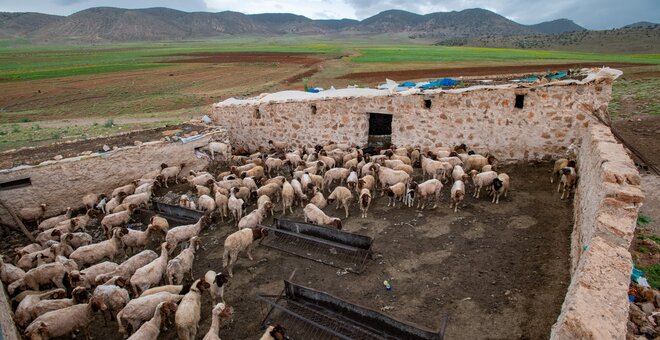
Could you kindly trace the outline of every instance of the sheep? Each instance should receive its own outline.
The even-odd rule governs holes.
[[[290,152],[285,154],[285,159],[289,161],[291,165],[296,164],[303,160],[302,159],[299,152],[297,151],[293,151],[295,152]]]
[[[218,273],[214,271],[210,270],[205,273],[204,280],[210,284],[209,292],[212,298],[212,303],[215,304],[219,296],[221,300],[224,304],[224,291],[225,283],[227,283],[227,278],[222,272]]]
[[[170,255],[177,246],[179,242],[187,241],[193,237],[198,235],[201,230],[211,225],[211,220],[209,214],[204,214],[197,223],[189,225],[184,225],[173,228],[168,231],[165,238]]]
[[[16,281],[24,279],[26,273],[21,269],[11,264],[4,262],[2,257],[0,254],[0,280],[6,284],[10,284]]]
[[[195,236],[190,239],[190,243],[189,247],[180,252],[176,257],[168,262],[166,269],[166,276],[170,285],[174,284],[174,280],[180,285],[183,281],[184,277],[187,272],[192,279],[192,270],[195,253],[201,245],[201,239],[197,236]]]
[[[313,174],[309,174],[310,180],[311,178],[311,183],[316,186],[322,190],[324,189],[324,180],[323,176]]]
[[[201,278],[194,282],[188,293],[184,295],[179,305],[175,314],[175,321],[178,338],[181,340],[195,340],[201,316],[201,301],[202,293],[208,289],[211,286]]]
[[[577,179],[577,174],[574,167],[566,167],[560,170],[562,174],[560,179],[558,188],[557,193],[563,188],[561,197],[562,201],[565,197],[570,198],[572,190],[576,183]]]
[[[209,173],[202,173],[204,174],[195,175],[197,176],[191,174],[191,175],[186,178],[191,187],[193,187],[197,185],[205,186],[209,185],[214,182],[215,179],[213,175]]]
[[[388,196],[388,207],[393,206],[391,207],[396,207],[396,200],[403,200],[404,196],[406,193],[406,184],[401,182],[400,182],[393,185],[384,187],[382,190],[383,194]]]
[[[29,207],[21,208],[18,212],[18,217],[22,220],[27,222],[34,221],[38,224],[40,224],[43,217],[47,208],[47,204],[41,204],[37,207]]]
[[[250,170],[256,167],[258,165],[254,163],[247,163],[247,164],[240,166],[234,166],[230,167],[230,172],[238,177],[242,172]]]
[[[310,187],[312,187],[312,189],[313,195],[311,200],[310,201],[311,204],[313,204],[320,209],[324,209],[327,205],[327,201],[324,197],[322,191],[317,188],[317,187],[310,183]]]
[[[452,186],[450,196],[451,194],[449,208],[450,208],[454,207],[454,211],[456,214],[458,206],[458,205],[463,199],[465,195],[465,186],[463,181],[461,180],[456,180]]]
[[[155,285],[159,285],[166,272],[168,261],[167,241],[161,244],[161,253],[159,257],[146,265],[136,270],[130,279],[130,284],[136,296],[141,294],[141,292]]]
[[[249,170],[241,172],[240,175],[241,178],[250,177],[252,177],[257,180],[262,178],[265,174],[264,168],[261,166],[257,166]]]
[[[475,189],[473,197],[479,198],[480,191],[482,187],[489,188],[494,180],[498,175],[496,172],[492,171],[482,173],[478,173],[477,170],[471,170],[471,175]]]
[[[139,329],[128,338],[128,340],[148,340],[157,339],[160,333],[163,321],[167,321],[168,316],[175,312],[177,308],[177,304],[170,302],[160,302],[157,306],[151,319],[143,324]]]
[[[76,330],[83,330],[83,334],[88,334],[87,329],[89,325],[94,319],[94,314],[99,310],[103,310],[104,306],[92,298],[88,304],[78,304],[65,308],[49,312],[42,315],[35,319],[25,330],[25,334],[29,339],[36,340],[42,340],[66,336]]]
[[[185,195],[181,195],[179,199],[179,206],[185,208],[195,210],[197,209],[197,207],[193,200],[191,200],[188,196],[184,194]]]
[[[96,285],[96,280],[97,276],[116,270],[119,265],[117,263],[109,261],[105,261],[91,266],[83,270],[74,270],[69,273],[69,277],[70,285],[74,287],[82,287],[90,289]]]
[[[224,161],[228,161],[231,154],[232,147],[231,146],[228,142],[223,143],[219,142],[209,142],[208,146],[207,147],[211,155],[211,159],[214,160],[214,154],[217,153],[221,156]]]
[[[185,295],[189,290],[191,286],[192,285],[188,284],[183,285],[166,285],[154,287],[146,290],[139,296],[144,297],[150,295],[156,294],[162,292],[168,292],[172,294]]]
[[[337,181],[341,184],[347,179],[350,174],[350,170],[343,168],[332,168],[325,173],[324,178],[324,187],[329,190],[330,185],[335,181]]]
[[[62,230],[57,228],[50,229],[43,232],[39,233],[35,239],[35,241],[43,246],[45,246],[47,242],[52,241],[59,241],[62,234]],[[64,228],[69,226],[63,224],[62,228],[65,232],[69,232],[72,231],[68,228]]]
[[[271,200],[279,202],[282,188],[280,184],[274,183],[269,183],[259,188],[256,193],[258,198],[259,197],[263,195],[268,195],[271,199]]]
[[[406,172],[398,170],[393,170],[385,167],[381,167],[377,172],[378,179],[380,183],[381,187],[391,186],[400,183],[405,183],[409,181],[410,177]]]
[[[121,237],[126,234],[126,229],[117,228],[113,232],[113,236],[108,240],[97,243],[84,246],[78,248],[70,254],[70,259],[76,262],[79,266],[83,267],[88,264],[99,262],[101,259],[106,258],[112,260],[122,246]]]
[[[70,219],[72,214],[72,210],[69,206],[67,209],[65,214],[60,215],[46,219],[40,223],[39,222],[38,229],[39,231],[43,231],[48,230],[53,228],[59,223],[66,220]]]
[[[305,205],[308,199],[308,198],[305,194],[302,188],[302,184],[296,179],[292,179],[290,183],[294,190],[295,196],[298,204],[301,206]],[[295,200],[293,204],[296,204]]]
[[[244,187],[237,187],[235,193],[235,197],[239,199],[242,199],[248,206],[250,203],[250,198],[252,194],[248,188]]]
[[[178,185],[178,176],[179,174],[185,166],[184,162],[179,166],[173,166],[171,167],[164,163],[162,164],[161,165],[161,170],[160,175],[162,175],[165,186],[167,189],[169,180],[173,178],[176,185],[177,183]]]
[[[140,206],[148,207],[149,202],[152,195],[152,191],[148,191],[146,192],[138,193],[127,196],[121,204],[127,207],[130,207],[130,205],[134,205],[137,207],[142,207]]]
[[[464,164],[464,168],[466,172],[471,172],[469,171],[475,170],[480,171],[484,166],[489,164],[488,159],[482,155],[478,155],[474,154],[476,155],[470,155],[467,159]]]
[[[36,267],[26,272],[25,276],[21,279],[14,281],[8,288],[10,295],[13,295],[16,289],[20,288],[22,290],[26,288],[34,290],[39,290],[40,286],[53,283],[58,288],[65,288],[68,284],[68,280],[65,280],[69,272],[75,268],[66,267],[65,265],[59,262],[53,262]]]
[[[224,222],[224,218],[228,217],[228,200],[227,196],[219,192],[215,192],[215,204],[222,221]]]
[[[305,220],[305,222],[310,222],[319,225],[331,225],[340,230],[342,229],[342,224],[340,219],[327,216],[321,209],[314,205],[315,204],[310,203],[303,209]]]
[[[272,216],[274,214],[273,212],[273,208],[274,206],[270,198],[266,195],[263,195],[259,197],[257,201],[257,205],[258,209],[263,209],[266,211],[270,211]]]
[[[122,226],[129,222],[133,213],[137,208],[137,206],[131,203],[126,211],[122,211],[120,212],[107,215],[102,219],[101,224],[103,228],[105,235],[109,238],[112,232],[112,228]]]
[[[351,160],[346,161],[343,163],[343,167],[347,169],[355,168],[357,172],[357,170],[361,169],[362,168],[358,166],[360,162],[364,161],[362,156],[358,156],[358,157],[350,159]]]
[[[232,315],[232,308],[224,304],[226,303],[219,303],[213,308],[212,313],[212,321],[209,330],[204,337],[203,340],[220,340],[218,334],[220,327],[221,321],[231,319]]]
[[[284,176],[277,176],[270,179],[262,178],[260,181],[261,186],[264,186],[269,184],[274,183],[280,186],[283,184],[286,179]]]
[[[150,224],[154,226],[156,230],[159,230],[165,233],[167,233],[169,229],[169,224],[168,220],[158,215],[153,215],[150,219]]]
[[[110,320],[116,318],[116,314],[126,306],[130,299],[128,291],[123,287],[126,285],[126,281],[122,278],[117,278],[114,282],[110,282],[111,280],[103,284],[96,287],[93,293],[93,298],[97,299],[103,303],[106,308],[103,312],[104,315],[106,311],[110,314]],[[104,317],[105,322],[105,314]]]
[[[406,164],[401,160],[395,159],[397,160],[385,159],[383,165],[387,167],[393,169],[395,166],[404,165]]]
[[[468,178],[468,176],[462,167],[463,166],[457,165],[453,167],[452,173],[452,177],[454,181],[459,180],[466,181]]]
[[[419,197],[419,200],[417,208],[423,210],[426,204],[426,200],[430,198],[434,198],[434,205],[432,209],[437,208],[438,203],[441,197],[441,190],[443,186],[440,180],[434,179],[430,179],[418,185],[416,191]]]
[[[154,260],[159,257],[154,251],[150,250],[144,250],[128,259],[120,264],[116,269],[105,274],[101,274],[96,277],[96,283],[101,284],[105,283],[114,277],[119,277],[128,281],[137,269],[141,268]]]
[[[508,175],[504,173],[500,173],[497,178],[493,180],[491,192],[493,196],[492,203],[499,204],[499,199],[502,194],[506,197],[507,195],[510,183],[510,179]]]
[[[198,200],[198,204],[199,210],[206,212],[214,212],[216,208],[216,204],[214,199],[211,197],[207,195],[201,195]]]
[[[211,193],[211,189],[205,186],[201,185],[196,185],[192,188],[192,192],[198,195],[199,196],[206,195],[210,195]]]
[[[245,216],[239,221],[238,225],[238,229],[254,228],[261,223],[267,214],[267,207],[261,207],[263,208],[258,208],[253,211],[249,214]]]
[[[34,305],[30,312],[30,322],[36,318],[49,312],[73,306],[73,305],[87,303],[90,298],[90,293],[87,288],[77,287],[71,293],[71,298],[66,298],[66,292],[61,289],[51,290],[49,293],[60,291],[60,292],[57,296],[53,296],[53,299],[42,299]]]
[[[366,188],[365,188],[360,191],[359,199],[360,205],[360,209],[362,213],[360,217],[365,218],[367,217],[367,213],[371,203],[372,196],[370,190]]]
[[[333,191],[328,197],[328,203],[332,203],[336,200],[337,202],[336,209],[339,209],[340,205],[344,207],[347,219],[349,215],[349,209],[350,201],[353,199],[351,191],[347,188],[342,186],[337,186]]]
[[[136,189],[147,184],[153,185],[155,187],[159,187],[161,183],[162,179],[162,177],[159,173],[159,169],[143,176],[140,179],[136,180],[136,184],[137,188]],[[146,177],[148,176],[154,176],[152,177]]]
[[[104,194],[100,195],[98,194],[90,193],[83,196],[82,201],[83,205],[86,209],[88,211],[94,209],[100,201],[102,199],[106,197]]]
[[[124,246],[126,248],[132,253],[139,248],[143,248],[147,246],[151,238],[152,233],[155,231],[161,231],[157,225],[149,224],[145,231],[134,230],[129,228],[126,233],[121,239]],[[164,234],[168,231],[163,231]]]
[[[19,248],[15,248],[14,250],[16,254],[15,256],[19,258],[27,254],[28,254],[43,250],[44,248],[41,244],[37,243],[33,243],[26,246]]]
[[[17,267],[23,270],[28,270],[33,268],[37,266],[37,258],[41,257],[45,257],[47,262],[53,262],[55,258],[55,253],[54,255],[52,246],[39,251],[23,255],[19,259],[16,263]]]
[[[421,158],[421,165],[423,173],[424,178],[437,178],[437,175],[441,175],[441,178],[445,176],[445,162],[437,161],[422,155]]]
[[[560,179],[562,174],[562,169],[569,166],[569,160],[564,158],[559,158],[561,159],[556,160],[554,164],[553,170],[550,179],[550,183],[554,183],[555,178]],[[572,167],[575,167],[574,160],[572,163]]]
[[[139,186],[135,189],[134,196],[135,194],[148,193],[146,192],[152,193],[154,189],[158,187],[160,182],[154,181],[151,183],[145,183]]]
[[[291,164],[289,160],[284,160],[277,158],[272,158],[270,157],[266,159],[264,163],[266,167],[268,176],[271,177],[274,170],[277,175],[283,166],[287,166]]]
[[[66,291],[63,289],[57,289],[49,291],[43,293],[30,295],[23,299],[18,305],[14,313],[14,320],[17,325],[21,327],[26,327],[33,319],[37,317],[34,312],[35,307],[40,301],[53,298],[58,299],[64,298],[66,295]]]
[[[373,175],[365,175],[358,180],[358,184],[356,190],[361,190],[366,188],[372,192],[375,188],[376,181]]]
[[[82,232],[77,232],[75,233],[67,233],[61,234],[61,238],[62,242],[67,244],[74,249],[87,245],[91,244],[93,240],[92,236],[86,233]]]
[[[274,149],[278,152],[282,152],[283,154],[287,148],[287,144],[286,142],[282,142],[270,140],[268,141],[268,145]]]
[[[233,218],[237,226],[242,216],[243,211],[245,203],[243,199],[237,198],[235,193],[239,190],[237,187],[231,189],[229,200],[228,198],[228,208],[231,213]]]
[[[247,188],[252,192],[256,191],[258,188],[256,181],[253,177],[246,177],[242,179],[243,185],[243,186]]]
[[[397,165],[392,168],[393,170],[402,171],[406,172],[409,176],[412,176],[414,172],[414,168],[410,165],[406,164],[399,164],[401,165]]]
[[[283,185],[281,193],[283,209],[283,215],[286,215],[287,206],[291,214],[292,212],[293,214],[292,207],[294,202],[295,196],[295,192],[293,186],[287,181],[285,181]],[[259,223],[261,222],[260,220]]]
[[[285,328],[278,324],[274,325],[272,325],[268,326],[266,330],[262,336],[261,335],[260,340],[281,340],[286,339],[288,338],[285,333],[286,332]]]
[[[233,266],[237,259],[240,252],[242,251],[246,251],[249,259],[253,260],[251,253],[252,248],[257,240],[267,236],[268,233],[266,229],[262,228],[258,228],[252,229],[248,228],[246,229],[242,229],[231,234],[226,238],[224,243],[223,264],[223,268],[226,268],[229,276],[233,278]]]
[[[133,330],[137,330],[141,323],[150,319],[154,314],[160,303],[167,302],[174,304],[178,303],[184,297],[181,295],[165,292],[158,293],[142,297],[135,298],[129,301],[127,305],[118,313],[116,317],[120,334],[125,336],[129,334],[128,326]]]
[[[125,197],[129,195],[125,194],[127,193],[121,192],[120,193],[117,197],[114,197],[103,205],[101,209],[106,214],[113,211],[116,207],[120,205]]]
[[[113,198],[118,196],[121,191],[127,195],[130,195],[134,193],[137,187],[136,185],[137,181],[134,181],[128,184],[117,188],[112,191],[111,196]]]
[[[359,179],[356,169],[357,168],[350,168],[350,173],[347,179],[346,178],[347,187],[352,190],[356,190],[357,193],[357,186]]]

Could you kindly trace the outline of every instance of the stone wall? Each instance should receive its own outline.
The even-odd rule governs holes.
[[[546,156],[556,156],[563,153],[568,145],[578,141],[581,131],[597,120],[595,116],[606,117],[607,107],[611,93],[611,80],[603,78],[584,84],[551,85],[531,87],[490,88],[465,91],[448,91],[431,94],[389,95],[367,97],[333,98],[308,101],[297,100],[237,105],[215,105],[213,117],[216,123],[227,127],[232,141],[253,148],[267,145],[267,140],[286,141],[294,145],[324,143],[330,140],[337,142],[363,145],[367,144],[369,112],[392,114],[392,142],[397,145],[432,146],[455,145],[466,143],[477,150],[493,152],[502,160],[540,159]],[[524,108],[513,108],[517,95],[524,95]],[[425,100],[430,100],[431,107],[427,109]]]
[[[627,154],[623,146],[616,141],[609,128],[601,124],[593,124],[584,134],[578,158],[579,176],[578,186],[574,200],[574,224],[571,246],[571,280],[559,318],[553,327],[551,337],[555,339],[625,339],[629,305],[627,293],[632,265],[632,260],[628,249],[634,235],[638,210],[644,197],[640,189],[640,176],[633,162]]]
[[[227,136],[225,131],[210,132],[198,139],[187,143],[158,141],[145,143],[140,146],[125,147],[105,153],[47,162],[36,166],[21,167],[0,171],[0,181],[6,181],[26,176],[30,177],[32,185],[9,190],[0,191],[0,197],[8,206],[16,211],[24,207],[35,207],[42,203],[48,204],[46,216],[58,215],[68,207],[82,207],[82,197],[89,193],[109,193],[116,187],[124,185],[150,171],[160,168],[161,163],[173,165],[185,163],[184,173],[192,169],[198,170],[208,166],[208,158],[198,158],[195,153],[195,149],[207,145],[212,138],[222,140]],[[13,222],[6,212],[0,209],[0,221],[13,224]]]

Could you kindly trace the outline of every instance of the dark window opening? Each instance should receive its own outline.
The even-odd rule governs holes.
[[[516,95],[515,102],[515,103],[514,107],[517,108],[522,109],[524,105],[524,100],[525,96],[523,95]]]
[[[259,108],[256,108],[254,114],[254,118],[256,119],[260,119],[261,117],[261,113]]]
[[[392,115],[388,114],[370,113],[369,124],[369,135],[391,135],[392,131]]]
[[[311,107],[311,111],[312,115],[316,115],[317,113],[317,106],[314,104],[312,104]]]
[[[424,105],[426,109],[431,109],[432,105],[432,100],[428,99],[424,100]]]
[[[29,186],[31,185],[31,179],[28,177],[24,178],[18,179],[8,181],[0,182],[0,190],[7,190],[19,188]]]

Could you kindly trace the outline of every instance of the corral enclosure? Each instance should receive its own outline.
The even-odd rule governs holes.
[[[423,147],[450,146],[465,143],[479,152],[491,152],[503,162],[502,170],[512,176],[512,192],[498,205],[492,205],[489,199],[467,197],[456,214],[447,208],[448,184],[443,190],[443,200],[437,210],[418,211],[408,208],[386,208],[386,198],[377,198],[367,219],[360,219],[355,205],[344,224],[347,231],[374,237],[375,258],[368,261],[364,274],[357,275],[260,246],[254,252],[254,263],[241,255],[224,297],[234,308],[234,322],[221,330],[221,338],[257,338],[263,309],[254,297],[256,293],[279,294],[283,281],[296,269],[293,281],[430,328],[437,328],[445,315],[450,317],[446,338],[547,338],[622,338],[625,334],[628,304],[626,292],[631,263],[627,249],[633,234],[636,213],[643,198],[639,189],[639,176],[631,160],[605,124],[614,70],[594,70],[583,80],[562,81],[548,84],[480,86],[464,89],[399,93],[373,90],[328,92],[317,94],[281,93],[248,100],[230,100],[214,105],[214,122],[225,127],[231,143],[252,148],[265,147],[269,139],[302,146],[332,141],[365,145],[369,141],[369,113],[391,114],[391,139],[393,144]],[[110,184],[89,177],[86,189],[104,191],[123,184],[122,178],[140,177],[135,171],[118,166],[133,156],[147,162],[165,148],[184,148],[186,157],[212,139],[225,139],[225,133],[203,137],[190,145],[153,145],[153,149],[123,150],[103,161],[113,165],[118,175]],[[545,161],[563,156],[570,143],[579,146],[578,163],[580,179],[574,201],[561,201],[548,180],[552,164]],[[223,239],[236,228],[227,223],[216,224],[201,234],[206,244],[195,265],[195,276],[221,267]],[[5,170],[0,179],[49,171],[51,178],[76,176],[89,170],[75,164],[89,160],[77,159],[69,167],[57,162],[32,168]],[[47,199],[36,191],[13,203],[15,209]],[[210,301],[204,302],[199,335],[209,329]],[[96,323],[96,338],[114,330],[117,325]],[[140,169],[143,173],[158,167],[160,158]],[[59,186],[47,195],[66,195],[66,188]],[[393,291],[385,291],[382,280],[391,280]],[[287,219],[302,219],[300,207]],[[194,167],[205,168],[209,161],[201,158]],[[171,189],[180,194],[190,189],[184,185]],[[342,215],[329,206],[325,211],[332,216]],[[13,190],[0,192],[6,200]],[[180,152],[162,154],[166,158]]]

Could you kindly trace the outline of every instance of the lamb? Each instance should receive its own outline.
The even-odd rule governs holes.
[[[17,216],[22,220],[27,222],[34,221],[38,224],[40,224],[43,217],[47,208],[47,204],[41,204],[37,207],[26,207],[19,210]]]
[[[241,172],[240,175],[241,178],[249,177],[253,177],[255,179],[261,179],[265,174],[264,168],[261,166],[255,166],[255,167],[249,170]]]
[[[211,197],[207,195],[200,195],[198,201],[199,210],[210,213],[214,212],[216,208],[216,204],[214,199]]]
[[[371,203],[372,195],[371,197],[371,192],[369,189],[365,188],[360,191],[359,199],[360,205],[360,209],[362,213],[360,217],[365,218],[367,217],[367,213]]]
[[[493,199],[491,203],[499,204],[499,199],[502,194],[506,197],[508,192],[508,190],[510,183],[510,179],[508,175],[504,173],[500,173],[497,178],[493,180],[492,187],[492,191]]]
[[[309,222],[320,225],[331,225],[340,230],[342,229],[342,224],[340,219],[327,216],[322,210],[313,204],[309,203],[303,210],[305,218],[305,222]]]
[[[84,196],[83,196],[82,200],[83,204],[87,211],[94,209],[101,200],[102,199],[107,197],[104,194],[102,195],[91,193],[88,194]]]
[[[274,206],[270,198],[266,195],[263,195],[258,198],[257,205],[258,208],[261,209],[263,208],[266,211],[270,211],[272,216],[274,214],[273,212],[273,208]]]
[[[178,338],[181,340],[195,340],[201,316],[201,301],[202,293],[208,289],[211,286],[202,278],[195,281],[187,294],[183,298],[180,303],[175,315],[175,321]]]
[[[114,270],[105,274],[98,275],[96,278],[96,283],[101,284],[105,283],[109,280],[114,277],[119,277],[126,280],[129,280],[136,270],[148,264],[160,256],[151,250],[145,250],[131,257],[127,260],[122,263]]]
[[[4,262],[2,257],[0,254],[0,280],[6,284],[10,284],[16,281],[24,279],[26,273],[21,269],[11,264]]]
[[[302,184],[296,179],[292,179],[290,183],[294,190],[295,195],[298,203],[301,206],[305,205],[308,199],[308,198],[303,191],[302,186]],[[294,204],[296,203],[295,201]]]
[[[475,189],[473,197],[479,198],[479,194],[482,187],[489,188],[495,178],[499,175],[493,171],[481,173],[477,173],[477,170],[472,170],[471,173],[472,178]]]
[[[437,208],[438,203],[441,197],[441,190],[443,186],[440,180],[435,179],[431,179],[422,183],[417,186],[417,193],[419,197],[419,200],[417,208],[423,210],[426,204],[425,201],[431,198],[434,198],[434,205],[432,209]]]
[[[129,301],[127,305],[118,313],[116,318],[118,323],[119,331],[123,335],[128,335],[129,331],[127,328],[129,325],[132,330],[137,330],[142,322],[149,320],[153,315],[161,302],[167,302],[175,304],[179,302],[183,297],[182,295],[167,293],[169,292],[160,292],[160,293],[149,295],[148,296],[135,298]]]
[[[151,190],[147,192],[139,193],[127,196],[122,203],[123,206],[130,207],[131,205],[135,205],[137,207],[142,207],[140,206],[148,207],[149,202],[152,195],[152,194]]]
[[[283,215],[286,215],[287,206],[289,210],[293,215],[292,207],[294,203],[295,196],[295,192],[293,186],[287,181],[285,181],[283,185],[281,194],[282,198],[283,211]],[[260,220],[259,223],[261,222]]]
[[[90,289],[96,286],[96,280],[97,276],[116,270],[119,265],[116,263],[109,261],[96,264],[85,269],[80,271],[76,270],[71,271],[69,275],[69,279],[71,286],[76,287],[82,287]]]
[[[195,236],[190,239],[190,243],[189,247],[180,252],[181,253],[167,263],[166,272],[166,276],[170,285],[174,284],[175,279],[177,284],[182,284],[185,274],[189,274],[192,279],[192,270],[195,253],[201,245],[201,239],[197,236]]]
[[[287,339],[285,332],[286,332],[285,328],[278,324],[274,325],[272,325],[268,326],[266,330],[262,336],[261,336],[260,340],[280,340]]]
[[[93,240],[92,236],[86,233],[82,232],[77,232],[75,233],[67,233],[61,234],[61,238],[62,242],[67,244],[74,249],[87,245],[91,244]]]
[[[122,211],[120,212],[107,215],[102,219],[101,224],[105,233],[106,237],[110,237],[113,228],[116,227],[122,226],[128,223],[131,219],[132,213],[137,209],[137,205],[131,204],[126,211]]]
[[[49,218],[39,223],[38,228],[39,231],[43,231],[48,230],[53,228],[58,224],[63,221],[70,219],[72,214],[72,210],[69,206],[67,209],[65,214]]]
[[[184,225],[173,228],[168,231],[165,238],[170,255],[177,246],[179,242],[187,241],[193,237],[198,235],[201,230],[207,227],[211,224],[211,220],[209,215],[205,213],[198,222],[192,225]]]
[[[224,304],[224,290],[225,284],[227,280],[226,276],[222,273],[217,273],[214,271],[210,270],[205,273],[204,280],[210,284],[210,288],[209,291],[211,295],[213,304],[215,304],[219,296]]]
[[[310,187],[312,187],[312,189],[313,195],[311,200],[310,201],[311,204],[313,204],[320,209],[324,209],[327,205],[327,201],[324,197],[321,191],[317,187],[310,183]]]
[[[185,195],[181,195],[179,199],[179,206],[182,207],[189,209],[196,210],[197,208],[196,204],[186,195],[184,194]]]
[[[161,164],[161,170],[160,175],[164,176],[163,177],[163,181],[165,185],[165,187],[168,187],[168,183],[170,179],[174,179],[175,184],[178,184],[178,176],[179,174],[185,166],[186,165],[182,163],[180,166],[174,166],[170,167],[166,164],[162,163],[164,164]]]
[[[396,200],[403,200],[404,196],[406,193],[406,184],[401,182],[400,182],[393,185],[389,186],[383,188],[383,195],[388,195],[388,207],[393,206],[391,207],[396,207]]]
[[[228,142],[224,143],[218,142],[210,142],[208,145],[208,149],[211,154],[211,159],[214,160],[214,154],[217,153],[221,156],[224,161],[228,161],[231,154],[232,147],[231,146]]]
[[[155,231],[162,231],[164,235],[167,231],[163,231],[158,229],[159,227],[153,224],[149,224],[145,231],[141,231],[129,228],[124,236],[122,236],[122,242],[125,248],[129,250],[131,254],[137,249],[146,247],[150,241],[152,233]]]
[[[126,234],[126,229],[117,228],[113,232],[113,237],[108,240],[97,243],[84,246],[78,248],[70,254],[70,259],[76,262],[79,266],[83,267],[88,264],[97,263],[104,258],[113,259],[121,247],[121,237]]]
[[[560,179],[558,188],[557,193],[563,188],[561,199],[570,198],[572,190],[576,183],[577,179],[577,174],[574,167],[566,167],[560,170],[562,174]]]
[[[349,189],[358,191],[357,186],[359,179],[358,175],[356,171],[356,168],[350,168],[350,173],[346,181],[347,182],[347,186]]]
[[[262,222],[265,217],[267,213],[266,207],[261,207],[263,208],[258,208],[253,211],[249,214],[245,216],[239,221],[238,226],[239,230],[246,228],[254,228]]]
[[[286,165],[290,165],[291,164],[289,160],[282,160],[282,159],[270,157],[266,159],[264,163],[266,167],[268,176],[271,177],[274,170],[276,175],[277,174],[278,174],[282,167]]]
[[[25,334],[29,339],[36,340],[56,338],[66,336],[76,330],[83,330],[83,334],[87,334],[87,328],[94,319],[94,315],[98,310],[102,310],[103,306],[92,298],[88,304],[79,304],[69,307],[49,312],[42,315],[35,319],[25,330]]]
[[[57,289],[49,291],[43,293],[30,295],[23,299],[19,304],[16,309],[14,313],[14,320],[17,325],[21,327],[26,327],[31,321],[37,317],[34,312],[34,310],[40,301],[53,298],[60,299],[66,297],[66,291],[63,289]]]
[[[219,192],[215,192],[215,199],[216,207],[220,216],[222,221],[224,222],[224,218],[228,217],[228,200],[227,196]]]
[[[114,197],[102,206],[101,210],[106,214],[113,211],[116,207],[120,205],[125,197],[129,195],[125,194],[127,193],[121,192],[120,193],[117,197]]]
[[[220,327],[221,321],[231,319],[232,315],[232,308],[227,306],[223,303],[219,303],[213,308],[212,313],[212,322],[209,330],[204,337],[203,340],[220,340],[218,334]]]
[[[160,256],[148,264],[136,270],[129,280],[135,296],[139,296],[141,292],[151,287],[160,283],[166,271],[168,262],[167,242],[161,243],[161,252]]]
[[[463,199],[465,195],[465,186],[463,181],[461,180],[456,180],[452,186],[451,191],[451,195],[450,199],[451,199],[449,207],[450,209],[454,206],[454,211],[456,214],[458,206],[458,205]]]
[[[111,195],[112,198],[117,197],[121,191],[127,195],[132,195],[135,191],[136,187],[136,182],[133,182],[128,184],[121,187],[114,189]]]
[[[339,209],[340,204],[344,207],[347,219],[349,215],[349,211],[350,201],[353,199],[351,191],[347,188],[342,186],[337,186],[329,196],[327,201],[330,203],[334,202],[336,199],[337,203],[336,209]]]
[[[554,164],[553,170],[550,179],[550,183],[554,183],[555,178],[560,179],[562,174],[562,169],[569,166],[569,160],[564,158],[559,158],[561,159],[556,160]],[[574,160],[572,163],[572,167],[575,167]]]
[[[236,197],[235,193],[240,189],[237,188],[232,188],[228,202],[228,208],[232,215],[232,216],[237,226],[242,216],[243,211],[245,203],[242,199]]]
[[[143,324],[139,329],[128,338],[128,340],[148,340],[157,339],[160,333],[163,321],[167,321],[168,316],[175,312],[177,309],[176,303],[168,302],[160,302],[157,306],[152,318],[148,321]]]
[[[452,172],[452,177],[454,181],[459,180],[466,181],[468,178],[468,176],[460,165],[455,165]]]
[[[237,259],[240,252],[242,251],[246,251],[249,259],[253,260],[251,253],[252,248],[256,240],[263,238],[267,235],[267,230],[263,228],[258,228],[252,229],[246,228],[248,229],[242,229],[231,234],[227,237],[224,243],[223,264],[223,268],[226,268],[229,276],[233,278],[233,266]]]

